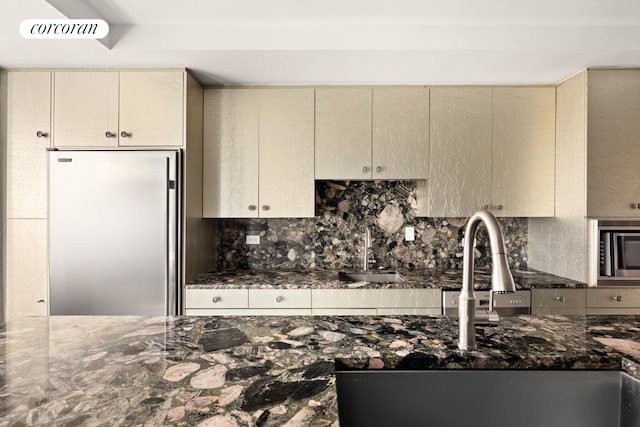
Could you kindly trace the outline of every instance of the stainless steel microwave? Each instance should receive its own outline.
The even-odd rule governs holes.
[[[640,225],[629,223],[601,223],[598,228],[599,242],[599,275],[598,282],[604,282],[615,281],[621,284],[626,281],[640,281]]]

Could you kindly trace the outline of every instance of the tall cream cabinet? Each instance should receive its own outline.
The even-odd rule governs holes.
[[[480,209],[488,209],[498,216],[516,216],[529,217],[554,216],[555,123],[555,87],[440,87],[431,89],[430,131],[431,135],[429,180],[427,186],[428,202],[424,212],[427,216],[442,217],[465,217]]]
[[[288,217],[313,217],[315,205],[314,166],[314,89],[292,89],[206,89],[204,103],[205,125],[204,132],[203,209],[205,217],[227,218]]]
[[[429,163],[429,90],[424,87],[384,87],[378,88],[363,87],[359,88],[316,88],[315,139],[315,179],[427,179]]]
[[[556,217],[553,221],[529,220],[529,263],[531,267],[585,282],[592,286],[597,284],[598,259],[587,255],[598,251],[591,238],[594,232],[587,218],[600,219],[610,218],[631,219],[640,217],[640,171],[638,167],[640,159],[640,69],[589,69],[572,76],[557,87],[558,106],[557,111],[557,138]],[[561,246],[552,244],[560,239],[566,243]]]
[[[8,71],[3,77],[6,83],[6,111],[2,112],[6,123],[3,137],[6,150],[6,189],[4,203],[6,207],[5,266],[4,276],[5,288],[5,314],[7,320],[24,316],[47,315],[47,196],[47,149],[51,144],[51,72],[16,72]]]
[[[53,131],[54,135],[53,143],[54,147],[131,147],[182,146],[185,110],[184,100],[185,96],[184,71],[178,70],[93,71],[55,71],[53,75],[54,85]]]
[[[587,113],[586,118],[587,156],[587,216],[593,218],[640,217],[640,174],[638,166],[640,162],[640,69],[615,70],[609,69],[587,70],[586,86],[585,88]]]

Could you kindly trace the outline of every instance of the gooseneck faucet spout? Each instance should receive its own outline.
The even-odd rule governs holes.
[[[368,271],[369,267],[369,249],[371,246],[371,232],[369,226],[365,227],[365,232],[363,246],[363,269],[364,271]]]
[[[515,285],[507,261],[504,239],[497,219],[489,212],[484,209],[475,213],[469,218],[465,229],[463,255],[463,278],[462,291],[459,298],[459,340],[458,347],[463,350],[470,350],[476,347],[475,332],[475,298],[473,288],[474,264],[474,247],[475,235],[479,225],[482,221],[487,228],[491,250],[492,263],[491,294],[515,292]],[[494,309],[491,302],[490,311]],[[489,300],[493,301],[492,295]]]

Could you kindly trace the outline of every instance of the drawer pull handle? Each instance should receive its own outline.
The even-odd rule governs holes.
[[[250,211],[254,211],[256,210],[256,206],[254,205],[249,205],[248,208]]]
[[[127,138],[131,136],[131,133],[125,132],[127,131],[122,131],[120,134],[121,137],[123,138]]]
[[[276,302],[279,303],[280,303],[284,301],[284,297],[282,296],[277,296],[276,298]]]
[[[48,137],[48,133],[41,131],[37,131],[36,135],[38,139],[39,138]]]
[[[623,297],[620,295],[616,295],[618,296],[614,296],[612,299],[617,302],[621,302],[623,301]]]
[[[270,206],[268,205],[263,205],[262,208],[263,211],[268,211],[270,208]]]
[[[116,135],[113,133],[109,131],[108,130],[105,134],[105,137],[108,138],[114,138]]]
[[[556,300],[560,302],[561,302],[561,303],[566,301],[566,298],[563,296],[556,296]]]
[[[214,303],[218,303],[222,301],[222,298],[220,296],[216,296],[212,298],[212,302]]]

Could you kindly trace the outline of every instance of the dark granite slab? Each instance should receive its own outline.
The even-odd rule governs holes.
[[[206,288],[288,288],[292,289],[311,288],[325,289],[342,288],[427,288],[460,289],[462,282],[462,269],[446,269],[398,270],[406,280],[400,283],[348,282],[338,280],[338,271],[317,269],[301,270],[271,269],[273,270],[248,269],[246,270],[228,270],[206,274],[187,284],[187,288],[199,289]],[[530,269],[517,269],[512,271],[517,288],[521,289],[542,288],[584,288],[587,284]],[[478,289],[490,289],[490,270],[483,268],[475,268],[474,287]]]
[[[457,320],[446,316],[436,317],[405,316],[397,317],[286,317],[69,317],[29,318],[0,327],[0,427],[31,425],[64,426],[118,425],[179,426],[270,426],[293,425],[338,426],[334,369],[531,369],[625,370],[635,376],[640,372],[640,316],[529,316],[503,317],[499,326],[477,328],[478,350],[463,353],[457,349]]]

